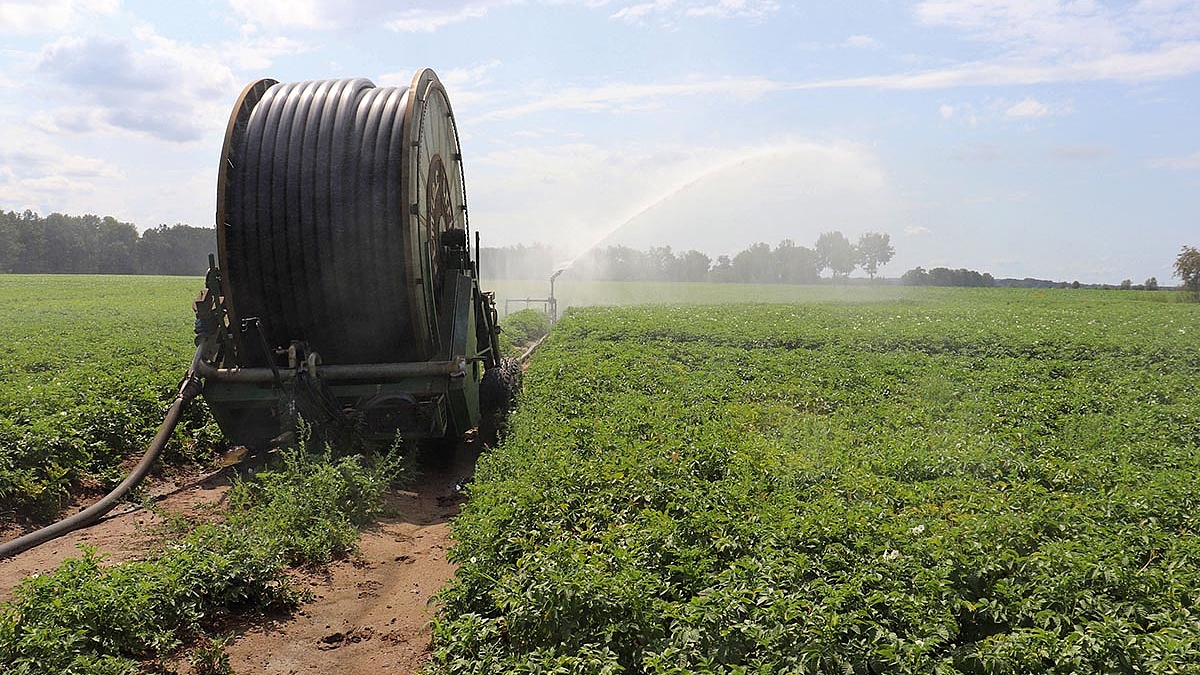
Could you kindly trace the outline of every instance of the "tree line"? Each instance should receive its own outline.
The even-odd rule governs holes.
[[[216,249],[215,229],[180,224],[151,228],[139,234],[135,226],[109,216],[52,214],[43,217],[29,210],[21,212],[0,210],[0,273],[54,273],[203,275],[207,269],[207,256]],[[694,249],[676,253],[669,246],[638,250],[623,246],[596,247],[574,260],[565,274],[578,279],[637,281],[700,281],[757,283],[816,283],[827,270],[833,279],[843,279],[859,268],[873,279],[895,253],[888,234],[864,232],[855,243],[837,231],[822,233],[812,247],[802,246],[787,238],[774,247],[760,241],[732,255],[710,256]],[[1152,276],[1139,285],[1126,278],[1118,285],[1026,279],[996,279],[990,273],[940,267],[927,270],[918,267],[905,272],[899,280],[903,285],[988,287],[1087,288],[1130,290],[1159,290],[1159,282]],[[535,279],[547,277],[565,263],[563,251],[542,245],[483,248],[480,264],[484,279]],[[1184,245],[1174,264],[1174,275],[1183,281],[1181,288],[1200,300],[1200,249]]]
[[[900,279],[900,284],[911,286],[1037,288],[1113,290],[1144,290],[1155,291],[1161,288],[1156,277],[1150,277],[1140,284],[1136,284],[1130,279],[1124,279],[1118,284],[1097,283],[1087,284],[1076,281],[1071,282],[1040,279],[1028,277],[1022,279],[1010,278],[995,278],[989,273],[982,273],[964,268],[954,269],[939,267],[926,270],[920,266],[904,272]]]
[[[179,224],[171,226],[161,225],[139,234],[135,226],[112,218],[93,215],[73,216],[56,213],[43,217],[29,210],[21,212],[0,210],[0,273],[57,273],[203,275],[207,269],[207,256],[216,250],[216,230]]]
[[[644,251],[617,245],[594,248],[572,261],[565,273],[571,278],[582,279],[629,281],[699,281],[761,283],[816,283],[827,270],[832,278],[845,278],[859,267],[873,279],[880,267],[892,259],[894,251],[888,234],[867,232],[853,243],[841,233],[835,231],[822,234],[812,247],[802,246],[787,238],[774,247],[762,242],[755,243],[733,255],[720,255],[715,259],[695,249],[677,253],[669,246],[652,247]],[[483,248],[480,256],[481,272],[485,279],[536,279],[548,276],[563,265],[565,257],[560,250],[541,245]]]

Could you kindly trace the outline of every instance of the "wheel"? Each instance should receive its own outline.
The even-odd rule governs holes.
[[[509,411],[513,408],[520,393],[523,372],[518,362],[511,358],[502,358],[497,366],[486,371],[480,386],[480,411],[479,436],[484,445],[495,446],[504,432]]]

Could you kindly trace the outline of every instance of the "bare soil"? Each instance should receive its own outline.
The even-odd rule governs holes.
[[[447,561],[446,553],[451,544],[448,522],[457,513],[464,499],[460,488],[473,474],[477,452],[472,441],[459,447],[455,461],[446,467],[424,467],[418,483],[389,494],[383,517],[362,535],[356,556],[330,565],[326,573],[301,577],[298,586],[314,593],[314,600],[301,606],[293,615],[239,629],[235,640],[226,648],[237,675],[291,675],[337,673],[346,675],[404,674],[417,672],[429,657],[430,641],[429,623],[433,617],[432,596],[454,575],[455,567]]]
[[[450,543],[448,520],[457,514],[464,499],[460,488],[472,477],[478,450],[473,438],[458,447],[453,461],[441,466],[421,466],[421,474],[412,485],[389,492],[383,516],[363,534],[356,553],[318,573],[294,573],[296,587],[310,592],[313,598],[286,616],[240,618],[226,628],[233,637],[225,649],[237,675],[299,675],[305,673],[338,673],[346,675],[417,672],[430,655],[429,623],[435,613],[430,599],[455,573],[446,556]],[[220,518],[234,470],[246,470],[246,461],[201,477],[161,479],[149,489],[155,506],[150,510],[138,507],[119,508],[95,525],[0,562],[0,602],[12,599],[12,590],[26,576],[51,572],[67,558],[78,557],[80,544],[95,547],[113,561],[135,559],[170,539],[171,525],[181,517],[193,522]],[[174,666],[181,674],[189,671],[182,657]]]

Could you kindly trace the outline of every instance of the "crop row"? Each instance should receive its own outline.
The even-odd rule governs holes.
[[[193,347],[190,302],[201,282],[192,278],[0,275],[0,522],[19,514],[52,515],[62,504],[72,484],[88,481],[104,483],[118,479],[121,460],[142,450],[155,431],[190,360]],[[167,452],[169,460],[180,461],[210,453],[221,440],[201,400],[190,408]]]
[[[1200,667],[1200,495],[1200,307],[1086,293],[993,290],[934,293],[884,301],[781,305],[589,309],[563,320],[533,362],[508,441],[481,461],[467,507],[455,524],[459,569],[436,625],[435,673],[523,672],[736,673],[818,672],[975,673],[1188,672]]]
[[[68,560],[51,574],[28,578],[15,588],[15,600],[0,607],[0,668],[12,675],[133,675],[140,672],[170,672],[165,665],[191,645],[193,659],[205,653],[221,659],[223,639],[211,636],[228,617],[295,608],[305,595],[294,586],[288,565],[320,566],[352,549],[359,530],[378,514],[382,493],[389,481],[399,477],[400,463],[385,459],[368,468],[357,456],[335,459],[329,454],[290,450],[249,481],[237,480],[229,495],[230,510],[223,521],[190,528],[181,520],[182,531],[159,532],[164,542],[138,560],[111,564],[96,550],[84,549],[82,557]],[[196,667],[195,672],[230,672]]]

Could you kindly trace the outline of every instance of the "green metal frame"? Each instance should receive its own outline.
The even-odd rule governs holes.
[[[248,446],[262,446],[286,441],[296,425],[299,398],[316,387],[329,408],[335,405],[359,426],[355,431],[362,440],[388,442],[398,434],[408,440],[458,437],[478,424],[480,418],[479,387],[486,370],[499,364],[496,317],[494,295],[480,291],[476,265],[465,246],[441,246],[443,280],[436,331],[440,343],[434,359],[407,369],[401,363],[391,370],[440,371],[416,376],[376,376],[365,372],[362,377],[345,378],[323,378],[319,357],[274,368],[240,368],[233,358],[233,345],[247,341],[238,335],[220,295],[220,271],[211,260],[207,289],[195,303],[198,344],[208,340],[213,346],[213,360],[201,371],[206,375],[203,394],[217,423],[230,442]],[[368,364],[359,370],[387,370],[390,364]]]

